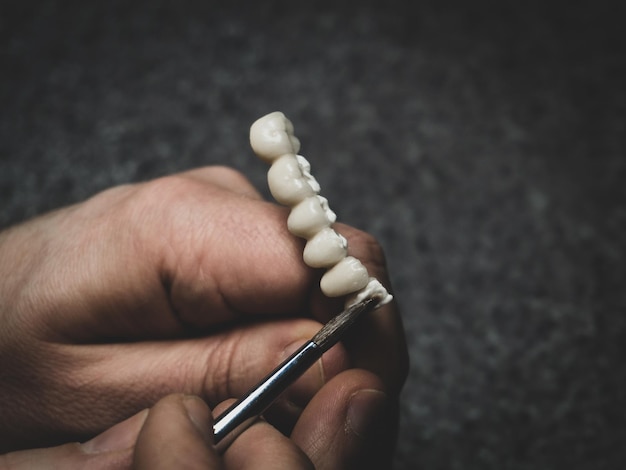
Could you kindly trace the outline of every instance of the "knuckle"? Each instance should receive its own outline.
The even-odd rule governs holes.
[[[140,187],[138,193],[137,201],[142,204],[151,206],[157,203],[162,204],[174,200],[178,200],[188,194],[193,189],[195,182],[192,180],[181,175],[170,175],[144,183]]]
[[[236,364],[239,339],[234,331],[233,333],[224,338],[216,339],[210,352],[208,352],[209,356],[203,363],[206,364],[203,395],[207,397],[210,406],[213,407],[225,400],[237,396],[233,389],[233,383],[236,379],[235,375],[237,370]]]
[[[180,223],[191,216],[200,199],[199,183],[180,175],[171,175],[148,182],[139,185],[133,197],[127,199],[128,205],[125,215],[130,225],[160,230],[168,228],[162,224]],[[159,225],[154,228],[154,224]]]
[[[219,165],[207,168],[207,174],[210,178],[228,183],[235,185],[249,185],[250,183],[247,177],[240,171],[230,167],[226,166]]]
[[[385,267],[386,261],[384,250],[377,238],[366,232],[358,230],[351,235],[349,242],[349,246],[356,256],[358,258],[366,265],[372,266],[377,269],[381,269]]]

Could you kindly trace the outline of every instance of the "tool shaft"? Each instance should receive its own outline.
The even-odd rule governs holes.
[[[352,325],[362,313],[371,309],[378,303],[370,298],[353,305],[329,321],[317,334],[262,380],[243,398],[234,403],[215,420],[214,427],[214,442],[218,450],[222,451],[261,414],[294,382],[321,357],[323,353],[335,344]]]
[[[229,437],[227,445],[242,431],[246,428],[245,424],[250,417],[254,418],[263,413],[282,392],[308,369],[321,355],[319,348],[314,342],[308,341],[282,364],[269,374],[243,399],[235,403],[217,418],[214,427],[214,441],[216,445],[228,436]],[[240,431],[230,436],[235,431]]]

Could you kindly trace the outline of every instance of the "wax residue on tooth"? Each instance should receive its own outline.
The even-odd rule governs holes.
[[[346,302],[346,308],[360,302],[368,298],[372,298],[377,300],[379,306],[389,303],[394,298],[377,279],[371,276],[368,283],[365,287],[348,298]]]
[[[320,186],[311,172],[311,166],[307,159],[299,155],[300,143],[295,135],[292,123],[282,112],[273,112],[254,122],[250,130],[250,141],[254,152],[271,166],[268,172],[268,184],[271,192],[276,201],[291,208],[287,223],[289,231],[293,234],[307,240],[303,255],[304,262],[309,266],[316,268],[329,268],[319,281],[322,292],[329,297],[349,296],[346,302],[346,308],[368,298],[376,299],[379,306],[391,301],[392,297],[377,279],[369,276],[367,270],[359,260],[351,256],[347,256],[347,240],[332,228],[337,216],[330,208],[326,199],[319,195]]]
[[[296,155],[296,158],[303,176],[304,178],[315,192],[318,194],[321,188],[318,182],[315,178],[311,173],[311,166],[307,159],[301,155]]]

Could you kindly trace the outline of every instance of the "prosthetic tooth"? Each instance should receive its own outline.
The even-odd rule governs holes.
[[[340,261],[325,273],[321,279],[320,284],[321,289],[324,294],[329,297],[338,297],[350,294],[366,287],[369,281],[369,276],[367,270],[358,259],[348,256]]]
[[[290,120],[286,118],[282,112],[274,112],[259,119],[252,124],[250,131],[250,143],[255,153],[263,160],[270,164],[278,158],[284,155],[293,155],[297,154],[300,148],[300,142],[293,134],[294,130],[293,125]]]
[[[328,227],[336,221],[336,214],[329,208],[327,199],[321,196],[317,195],[305,199],[292,208],[287,221],[289,231],[293,234],[302,238],[309,239],[324,228]]]
[[[308,266],[316,268],[328,268],[336,264],[346,257],[347,253],[347,240],[331,228],[324,228],[308,241],[304,249],[303,257],[304,261]]]
[[[326,199],[318,195],[320,191],[320,185],[311,173],[311,167],[308,161],[298,153],[300,149],[300,142],[294,135],[293,123],[280,112],[274,112],[259,119],[252,124],[250,131],[250,142],[255,153],[263,160],[271,165],[268,174],[268,182],[271,193],[276,201],[292,209],[287,222],[289,231],[293,234],[308,240],[302,257],[307,265],[316,268],[330,268],[323,276],[320,282],[321,291],[328,297],[349,296],[346,303],[347,307],[369,298],[376,299],[379,306],[388,302],[393,298],[377,279],[369,277],[367,270],[359,260],[347,255],[347,240],[330,227],[336,222],[336,215],[329,207]]]
[[[319,190],[319,184],[316,188],[312,186],[310,180],[303,174],[301,166],[295,155],[285,155],[274,161],[268,172],[268,184],[273,197],[280,203],[289,206],[294,206],[306,198],[316,195]]]

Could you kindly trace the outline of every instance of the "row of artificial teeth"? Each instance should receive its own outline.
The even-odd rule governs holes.
[[[321,291],[329,297],[339,297],[352,294],[347,303],[351,305],[367,298],[376,298],[381,305],[390,301],[392,297],[377,279],[369,276],[367,270],[359,260],[347,254],[347,240],[333,229],[332,225],[336,220],[336,214],[329,208],[327,199],[319,195],[320,185],[311,173],[309,163],[303,156],[299,155],[300,143],[293,133],[293,124],[280,112],[275,112],[258,119],[250,128],[250,142],[253,149],[260,158],[271,165],[268,174],[268,184],[271,192],[276,201],[291,208],[288,220],[288,228],[291,233],[307,240],[303,255],[304,262],[310,267],[327,269],[320,282]]]

